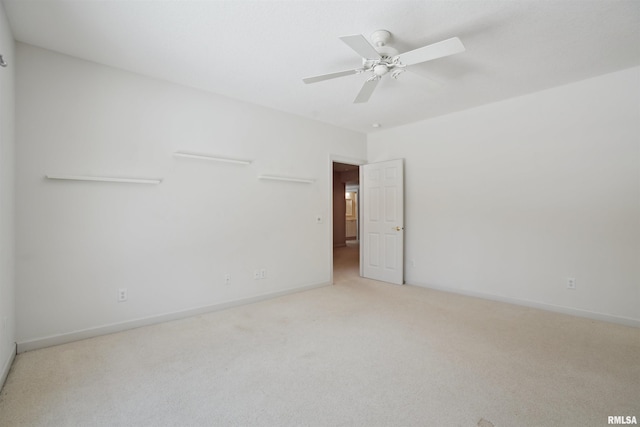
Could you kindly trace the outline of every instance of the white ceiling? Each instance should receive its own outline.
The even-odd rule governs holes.
[[[380,123],[383,129],[561,85],[640,64],[640,0],[579,0],[319,1],[226,1],[2,0],[16,40],[88,60],[201,89],[363,132],[373,132],[372,123]],[[303,77],[360,67],[360,58],[337,37],[360,33],[368,37],[376,29],[387,29],[393,34],[395,47],[402,52],[458,35],[467,48],[466,52],[411,67],[416,73],[403,73],[397,81],[386,75],[367,104],[352,104],[366,76],[353,75],[310,85],[303,84]]]

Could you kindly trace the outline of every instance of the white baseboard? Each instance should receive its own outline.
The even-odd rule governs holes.
[[[466,290],[437,286],[428,285],[417,283],[408,283],[406,284],[430,289],[458,294],[506,303],[523,306],[585,318],[636,327],[640,327],[640,319],[636,319],[612,315],[585,310],[528,300],[509,297]]]
[[[306,285],[279,291],[267,293],[255,296],[216,304],[198,307],[181,311],[116,323],[44,337],[23,341],[17,343],[17,353],[21,353],[42,348],[58,345],[80,340],[123,331],[136,328],[185,318],[238,306],[257,302],[295,293],[331,285],[328,281],[323,283]]]
[[[13,346],[13,350],[8,358],[2,368],[0,379],[0,392],[1,392],[9,373],[17,352],[17,346],[14,342]]]

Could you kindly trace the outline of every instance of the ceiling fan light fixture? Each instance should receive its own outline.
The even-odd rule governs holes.
[[[378,76],[382,76],[388,73],[389,72],[389,68],[384,64],[377,64],[373,69],[374,74]]]

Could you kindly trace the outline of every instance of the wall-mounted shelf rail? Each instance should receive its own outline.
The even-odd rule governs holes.
[[[229,163],[243,165],[248,165],[252,163],[252,161],[248,160],[232,158],[221,157],[195,153],[178,151],[174,152],[174,156],[188,158],[201,159],[219,162]]]
[[[109,182],[122,183],[149,184],[159,184],[163,181],[160,179],[144,179],[132,178],[110,177],[91,176],[71,175],[64,175],[50,174],[45,176],[47,179],[56,180],[64,180],[87,181]]]
[[[301,183],[310,184],[316,181],[313,179],[302,178],[292,177],[277,176],[269,175],[261,175],[257,178],[261,180],[266,180],[283,181]]]

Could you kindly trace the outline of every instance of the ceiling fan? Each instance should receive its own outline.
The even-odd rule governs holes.
[[[354,74],[368,73],[369,77],[364,83],[360,91],[356,97],[353,103],[363,103],[368,101],[381,78],[388,73],[395,79],[406,70],[406,67],[458,53],[466,50],[459,38],[455,37],[400,54],[396,49],[387,45],[391,38],[391,32],[384,30],[377,30],[371,36],[372,44],[368,42],[364,36],[359,34],[339,37],[341,40],[362,57],[362,67],[359,68],[304,78],[303,82],[308,84]]]

